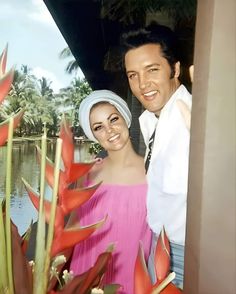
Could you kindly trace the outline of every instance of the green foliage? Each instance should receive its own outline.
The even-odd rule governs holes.
[[[33,75],[31,74],[31,70],[25,65],[23,65],[20,70],[15,70],[14,80],[10,91],[4,104],[0,109],[0,122],[6,119],[10,114],[14,113],[21,108],[25,108],[25,113],[20,125],[15,132],[17,136],[29,136],[42,134],[44,125],[46,125],[48,133],[48,136],[54,136],[58,135],[60,121],[62,113],[66,112],[69,119],[74,127],[74,128],[78,127],[78,118],[76,114],[81,101],[86,96],[92,91],[88,83],[85,79],[73,79],[69,87],[61,89],[59,93],[54,93],[51,87],[51,82],[44,77],[38,79]]]
[[[92,154],[96,155],[103,150],[100,144],[98,143],[92,142],[90,145],[89,149],[89,153]]]
[[[65,70],[67,73],[71,74],[75,72],[76,73],[79,68],[79,63],[75,60],[71,51],[69,47],[64,48],[60,53],[59,56],[61,59],[72,58],[68,63]]]
[[[157,12],[162,12],[167,13],[168,16],[173,19],[175,23],[179,23],[183,20],[190,20],[195,19],[197,0],[134,0],[103,0],[102,5],[101,15],[103,18],[106,17],[112,20],[117,20],[126,24],[134,24],[132,23],[141,24],[145,24],[146,18],[146,13],[148,12],[152,13]]]
[[[90,94],[92,90],[88,83],[85,79],[75,78],[72,81],[70,86],[66,88],[62,89],[58,95],[59,98],[60,96],[60,102],[63,107],[66,111],[68,115],[71,119],[71,123],[75,132],[73,133],[79,136],[80,135],[79,131],[78,110],[81,102],[86,96]]]

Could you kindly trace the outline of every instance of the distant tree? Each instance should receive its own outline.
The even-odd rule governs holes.
[[[78,71],[79,67],[79,65],[77,61],[74,57],[69,47],[64,48],[60,53],[59,56],[61,59],[72,58],[68,63],[66,67],[65,71],[70,74],[75,73]]]
[[[49,136],[56,136],[58,133],[60,121],[62,113],[66,113],[75,129],[78,128],[78,122],[77,111],[81,101],[86,96],[92,91],[88,83],[85,79],[75,78],[72,81],[69,87],[61,89],[56,95],[51,87],[51,81],[44,77],[38,79],[33,75],[31,73],[31,69],[23,64],[20,70],[15,70],[13,83],[6,100],[0,109],[0,122],[4,120],[10,114],[14,113],[23,108],[25,110],[23,118],[20,125],[16,130],[17,135],[21,136],[26,135],[28,136],[33,135],[42,135],[44,124],[46,124]]]
[[[31,74],[31,70],[27,65],[22,65],[21,69],[15,71],[13,82],[11,89],[6,100],[6,102],[1,110],[1,116],[3,117],[17,111],[22,108],[25,110],[24,115],[19,128],[15,129],[19,136],[25,135],[40,134],[42,133],[43,123],[46,122],[50,126],[55,124],[55,120],[53,117],[55,110],[53,113],[52,109],[54,109],[53,91],[50,87],[51,82],[50,82],[44,77],[38,79],[33,75]]]
[[[51,88],[51,84],[52,82],[47,80],[45,77],[40,78],[42,79],[38,79],[39,87],[39,89],[40,95],[46,97],[46,99],[50,99],[53,98],[53,89]]]
[[[74,134],[78,135],[81,131],[79,127],[78,116],[78,112],[79,106],[81,102],[92,90],[86,79],[74,78],[71,83],[69,87],[62,89],[58,95],[59,96],[63,106],[63,111],[67,113],[67,114],[70,118],[74,130]]]
[[[25,124],[29,118],[27,117],[27,113],[26,106],[31,102],[33,98],[36,93],[34,86],[36,79],[32,74],[31,76],[31,71],[28,66],[24,65],[23,64],[20,70],[15,70],[13,82],[12,86],[2,110],[3,111],[8,115],[19,110],[19,109],[24,108],[25,110],[25,114],[18,129],[16,129],[16,133],[18,130],[20,135],[24,133],[26,125]]]

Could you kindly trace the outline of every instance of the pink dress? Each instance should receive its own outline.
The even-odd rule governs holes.
[[[99,254],[105,251],[110,243],[114,243],[115,245],[111,261],[103,279],[103,284],[109,284],[114,283],[122,285],[122,289],[118,293],[127,294],[134,294],[134,272],[135,261],[138,253],[139,243],[141,241],[144,249],[146,260],[148,259],[151,242],[151,232],[146,221],[146,200],[147,184],[125,185],[102,184],[96,191],[90,200],[83,205],[78,211],[80,223],[83,226],[92,224],[102,219],[107,215],[107,219],[104,225],[86,240],[79,243],[75,248],[71,263],[71,270],[77,275],[87,271],[95,262]]]

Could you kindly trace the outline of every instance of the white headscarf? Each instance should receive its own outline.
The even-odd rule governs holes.
[[[113,105],[117,109],[124,119],[128,127],[129,128],[131,124],[131,120],[132,118],[131,113],[126,102],[119,96],[113,92],[109,90],[98,90],[94,91],[85,98],[82,101],[79,108],[79,122],[85,134],[89,139],[93,141],[98,142],[94,136],[91,129],[90,125],[90,121],[89,119],[91,108],[96,104],[100,102],[107,102]]]

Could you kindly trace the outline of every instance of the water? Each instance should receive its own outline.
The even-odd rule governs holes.
[[[40,174],[40,166],[36,159],[36,151],[34,143],[24,142],[13,144],[12,165],[12,175],[11,198],[11,218],[18,228],[19,233],[22,234],[26,231],[32,221],[37,221],[38,213],[31,202],[22,181],[22,176],[27,181],[36,192],[39,192]],[[7,146],[0,147],[0,199],[5,198],[6,161]],[[91,155],[89,155],[88,150],[89,144],[85,143],[81,144],[77,144],[75,150],[75,161],[87,161],[92,159]],[[55,144],[49,142],[47,156],[52,159],[54,158],[55,150]],[[50,199],[52,191],[50,187],[46,185],[45,197]]]

